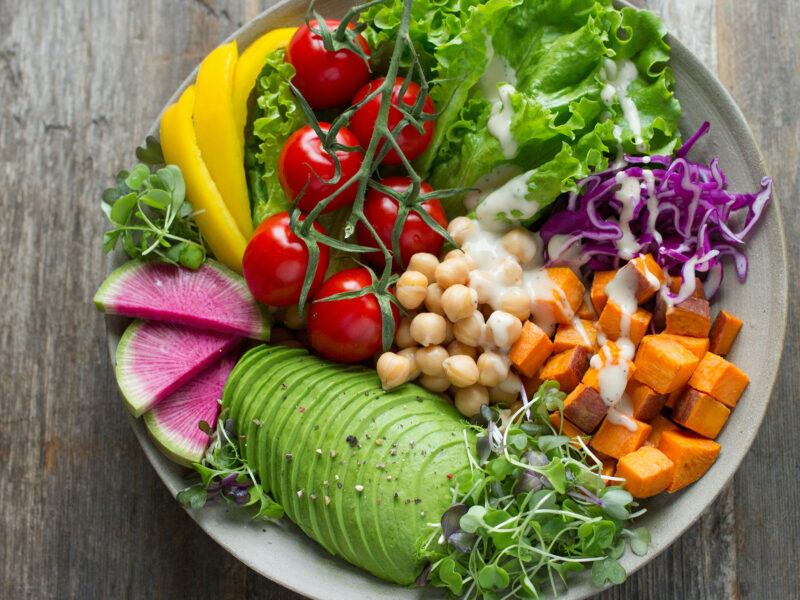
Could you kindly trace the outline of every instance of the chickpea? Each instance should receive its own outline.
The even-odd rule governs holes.
[[[475,311],[470,316],[460,320],[454,324],[453,329],[456,340],[468,346],[477,346],[480,342],[482,338],[485,325],[483,316],[479,311]]]
[[[476,309],[478,304],[477,293],[473,290],[461,284],[456,284],[447,288],[442,295],[441,304],[445,314],[450,321],[455,322],[472,314]]]
[[[502,348],[508,348],[518,339],[522,331],[522,324],[518,318],[506,312],[500,311],[494,311],[486,323],[486,338],[488,342]]]
[[[423,375],[419,381],[420,385],[432,392],[444,392],[448,390],[450,386],[450,382],[448,378],[443,376],[440,377],[427,375]]]
[[[445,371],[443,365],[444,360],[448,358],[448,353],[442,346],[436,345],[426,347],[417,349],[415,355],[415,363],[420,372],[427,376],[441,377],[445,376]]]
[[[509,408],[512,415],[515,414],[523,408],[523,404],[521,400],[516,400],[511,404]]]
[[[284,317],[284,323],[287,328],[295,330],[303,329],[307,326],[310,302],[307,302],[302,315],[300,313],[298,309],[298,305],[292,305],[287,308]]]
[[[460,216],[455,218],[448,224],[447,231],[456,243],[461,246],[475,227],[475,221],[467,217]]]
[[[446,319],[446,332],[445,339],[443,343],[448,344],[455,340],[454,333],[454,327],[452,322]]]
[[[507,290],[503,293],[500,304],[500,310],[509,313],[522,321],[527,320],[531,312],[531,299],[529,294],[525,290],[515,287]]]
[[[467,254],[461,249],[454,249],[445,254],[443,258],[443,262],[451,259],[458,258],[464,258],[467,262],[470,272],[478,267],[474,259],[471,255]]]
[[[513,286],[520,285],[522,278],[522,268],[514,259],[506,258],[501,261],[497,268],[497,278],[503,285]]]
[[[515,228],[505,234],[502,240],[502,244],[505,250],[515,257],[518,262],[522,265],[529,263],[535,257],[537,250],[537,246],[535,238],[530,232],[520,228]]]
[[[446,322],[443,316],[430,312],[417,314],[411,321],[410,330],[412,338],[418,343],[423,346],[441,344],[446,338]]]
[[[522,383],[521,380],[517,374],[513,372],[509,372],[509,374],[507,378],[497,386],[501,390],[507,393],[512,394],[519,394],[520,392]]]
[[[484,352],[478,359],[477,364],[479,371],[479,382],[483,385],[491,388],[498,385],[508,377],[509,371],[509,364],[506,358],[495,352]]]
[[[489,404],[489,393],[486,387],[476,384],[474,385],[460,389],[455,393],[454,404],[458,411],[465,417],[471,417],[480,412],[480,407],[484,404]]]
[[[443,363],[445,374],[453,385],[458,388],[463,388],[468,387],[477,383],[479,378],[479,369],[474,359],[464,355],[460,355],[447,358]]]
[[[438,259],[434,254],[420,252],[413,255],[411,257],[408,264],[408,269],[422,273],[430,283],[435,280],[435,270],[439,263]]]
[[[432,283],[428,285],[426,296],[424,301],[426,309],[430,312],[442,315],[443,311],[441,303],[442,294],[442,290],[438,283]]]
[[[477,295],[478,304],[485,304],[489,302],[492,295],[493,289],[497,285],[490,275],[483,271],[478,270],[474,270],[469,273],[469,280],[468,278],[469,287],[475,291]]]
[[[391,352],[385,352],[379,358],[377,364],[376,369],[384,390],[390,390],[403,384],[408,381],[412,370],[411,361],[407,358]]]
[[[427,293],[428,280],[422,273],[415,271],[407,271],[399,277],[396,286],[396,296],[401,305],[408,309],[416,309],[422,304],[426,297]]]
[[[405,317],[400,320],[395,333],[395,344],[402,349],[411,347],[416,345],[416,344],[411,334],[410,327],[412,321],[411,318]]]
[[[447,347],[447,350],[450,356],[465,355],[470,357],[475,360],[477,356],[477,350],[475,347],[469,346],[457,340],[453,340]]]
[[[507,392],[503,390],[498,387],[494,387],[489,389],[490,402],[493,404],[502,403],[507,404],[511,404],[516,401],[518,397],[518,393],[513,393]]]
[[[398,355],[406,358],[410,361],[411,365],[411,371],[407,380],[411,381],[416,379],[420,376],[420,371],[416,363],[416,357],[417,347],[407,347],[397,352]]]
[[[459,284],[466,284],[470,270],[468,260],[462,256],[453,258],[439,264],[436,269],[435,276],[436,281],[443,291],[452,285]]]

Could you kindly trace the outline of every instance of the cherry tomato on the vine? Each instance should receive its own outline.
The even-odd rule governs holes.
[[[399,269],[406,265],[412,255],[419,252],[425,252],[438,255],[445,240],[422,220],[422,216],[410,210],[403,225],[399,243],[401,255],[399,260],[394,256],[394,268]],[[365,217],[375,230],[386,247],[391,251],[391,232],[398,215],[398,203],[394,198],[376,189],[372,189],[367,192],[364,205]],[[448,227],[444,210],[436,198],[421,203],[421,207],[444,228]],[[404,176],[394,176],[381,180],[380,184],[401,193],[405,192],[411,184],[411,180]],[[378,245],[364,224],[359,222],[356,229],[358,242],[364,246],[376,247]],[[365,257],[372,265],[384,266],[384,257],[382,252],[365,253]],[[420,194],[427,194],[433,191],[430,185],[424,182],[420,186]]]
[[[379,303],[374,294],[366,294],[356,298],[326,301],[320,301],[337,293],[360,290],[371,285],[372,279],[368,270],[364,268],[352,268],[338,272],[327,279],[315,296],[310,308],[308,323],[308,335],[311,346],[326,358],[339,362],[351,363],[365,360],[382,349],[382,315]],[[396,326],[399,316],[397,307],[392,303],[393,314]]]
[[[263,303],[274,306],[286,306],[298,303],[309,260],[309,253],[305,243],[290,230],[290,217],[288,212],[282,212],[265,219],[256,229],[245,250],[243,258],[243,272],[248,288],[255,298]],[[330,250],[328,246],[319,243],[319,259],[308,297],[313,295],[321,285],[330,260]],[[324,230],[317,222],[312,225],[320,233],[325,234]]]
[[[310,213],[318,203],[344,186],[359,170],[363,161],[363,155],[357,150],[349,151],[339,150],[335,151],[341,166],[341,176],[336,183],[327,183],[335,176],[335,164],[333,158],[322,148],[322,142],[313,129],[307,125],[292,134],[282,147],[278,163],[278,177],[284,191],[290,200],[294,200],[302,190],[303,194],[298,205],[303,213]],[[353,182],[339,193],[321,212],[325,213],[353,202],[357,192],[357,183]],[[349,130],[341,128],[336,136],[337,142],[343,145],[353,147],[358,146],[358,141]],[[319,123],[320,129],[327,133],[330,127],[329,123]]]
[[[388,114],[388,127],[393,133],[401,150],[408,160],[413,160],[423,153],[430,143],[434,129],[434,120],[426,121],[423,126],[424,133],[419,133],[413,125],[407,125],[395,133],[394,129],[403,117],[402,112],[393,106],[398,106],[400,101],[409,107],[414,106],[421,91],[420,85],[410,81],[405,92],[400,98],[405,79],[397,76],[393,86],[391,98],[391,107]],[[350,119],[350,128],[364,148],[369,144],[381,104],[380,96],[376,96],[356,111]],[[370,82],[358,91],[352,101],[353,106],[361,101],[384,82],[385,78],[378,78]],[[401,164],[401,158],[393,148],[383,159],[383,164]],[[423,113],[435,114],[435,109],[429,95],[423,104]]]
[[[303,23],[288,43],[285,60],[294,66],[296,73],[292,81],[312,108],[319,109],[330,108],[346,104],[353,96],[369,79],[370,69],[364,59],[351,50],[344,49],[336,51],[325,50],[322,38]],[[369,47],[362,36],[358,34],[357,39],[366,56],[370,56]],[[341,22],[337,20],[326,20],[329,30],[334,31]],[[314,20],[309,22],[312,28],[318,29],[318,22]],[[354,29],[352,23],[349,28]]]

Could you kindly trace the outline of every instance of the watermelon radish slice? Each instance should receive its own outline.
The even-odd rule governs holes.
[[[196,271],[162,262],[133,260],[114,270],[99,288],[94,298],[96,308],[102,312],[184,325],[196,328],[263,340],[269,340],[270,314],[251,295],[243,278],[219,263],[209,260]]]
[[[210,436],[199,428],[200,422],[204,421],[214,430],[220,410],[220,401],[225,383],[237,361],[235,353],[225,357],[178,389],[144,414],[143,420],[152,439],[168,457],[180,464],[188,466],[201,460],[210,440]]]
[[[117,348],[115,370],[118,384],[129,409],[134,416],[138,417],[202,371],[209,367],[242,342],[242,338],[214,332],[202,331],[173,324],[136,320],[123,333]]]

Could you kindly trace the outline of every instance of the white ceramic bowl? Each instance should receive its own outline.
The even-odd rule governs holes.
[[[720,457],[700,481],[675,494],[662,494],[646,503],[648,513],[636,523],[649,527],[653,539],[649,553],[641,558],[627,551],[621,562],[629,573],[637,570],[674,542],[708,507],[735,472],[749,448],[763,419],[779,366],[787,320],[787,260],[782,222],[777,200],[773,199],[749,244],[750,271],[746,283],[741,285],[730,270],[714,303],[744,320],[744,325],[729,358],[746,371],[752,380],[717,440],[722,446]],[[223,547],[249,567],[276,582],[309,597],[330,600],[404,600],[445,597],[433,588],[406,589],[384,582],[328,553],[287,520],[273,525],[250,521],[248,514],[227,504],[189,512],[194,520]],[[692,157],[707,160],[717,156],[733,191],[756,191],[765,170],[758,148],[737,105],[715,77],[677,40],[671,37],[672,54],[671,63],[676,79],[676,93],[683,107],[681,130],[687,138],[705,120],[711,121],[712,131],[696,145]],[[304,19],[306,0],[284,0],[235,32],[227,41],[236,39],[242,50],[263,33],[278,27],[295,26]],[[166,459],[151,442],[140,419],[131,423],[146,455],[173,496],[185,486],[185,470]],[[107,317],[108,344],[113,363],[117,342],[128,321],[115,317]],[[576,577],[564,599],[577,600],[597,592],[587,577]],[[350,4],[345,0],[319,0],[315,6],[322,14],[333,17],[342,15]],[[173,95],[171,104],[196,77],[196,69]],[[157,135],[160,116],[149,133]]]

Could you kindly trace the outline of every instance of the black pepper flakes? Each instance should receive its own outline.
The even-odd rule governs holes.
[[[358,443],[358,440],[356,436],[352,435],[348,435],[346,439],[347,443],[352,447],[356,447]]]
[[[337,486],[340,490],[343,486],[344,485],[340,482],[339,483],[338,481]]]
[[[291,460],[293,459],[293,455],[288,453],[285,456],[285,457],[287,460]]]
[[[405,502],[405,504],[410,504],[411,500],[410,499],[406,499]]]
[[[396,491],[393,495],[393,496],[395,499],[399,498],[399,493],[397,492]]]
[[[284,382],[282,382],[280,388],[283,389],[287,389],[287,384]]]
[[[421,503],[421,499],[417,498],[415,500],[414,498],[414,503],[417,504]]]

